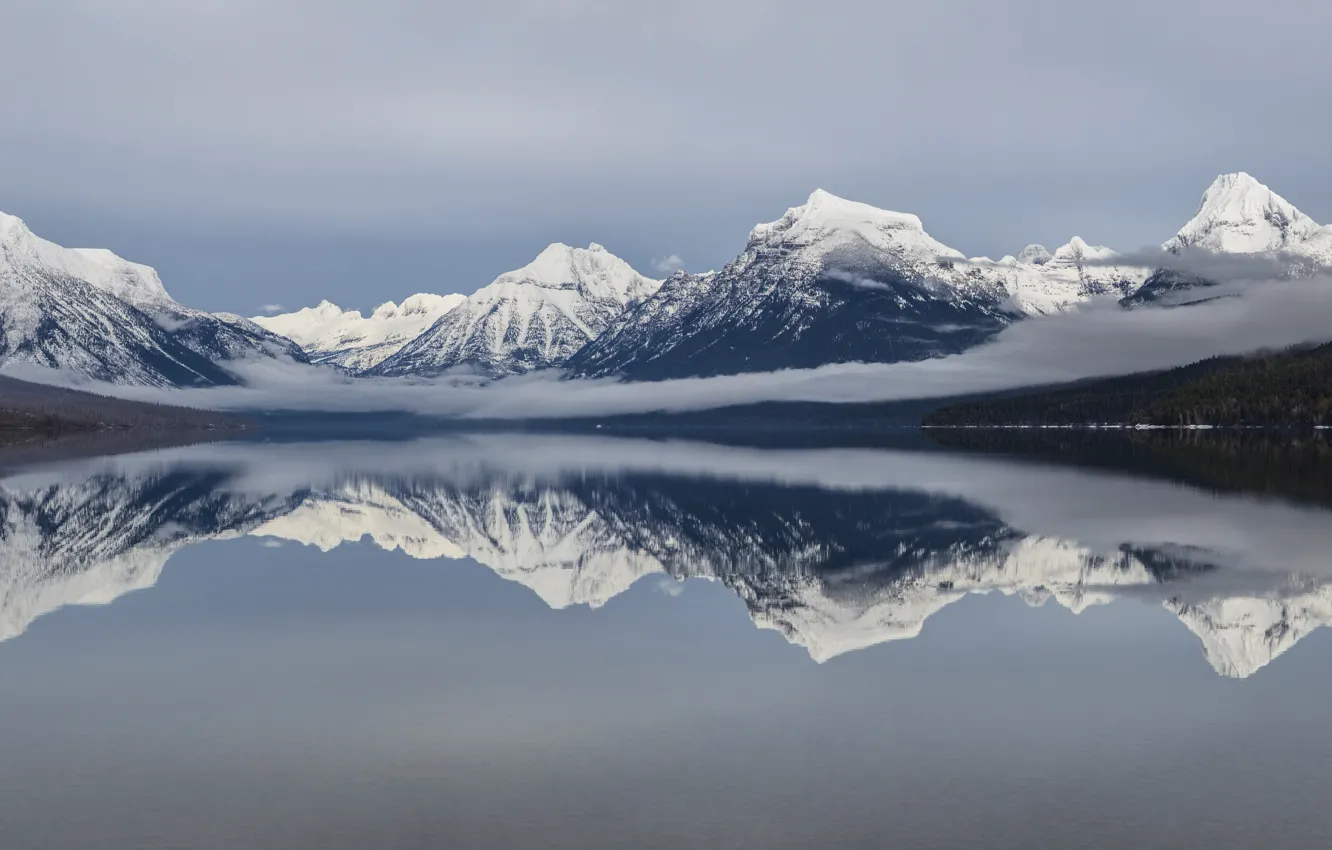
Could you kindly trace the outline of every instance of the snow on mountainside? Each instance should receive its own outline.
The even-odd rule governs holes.
[[[167,293],[155,271],[100,249],[66,249],[34,235],[20,219],[0,213],[0,364],[27,363],[71,371],[108,382],[171,386],[233,384],[239,381],[226,367],[226,362],[253,357],[288,357],[304,363],[306,357],[294,343],[236,316],[212,314],[179,305]]]
[[[1028,315],[1049,315],[1074,309],[1092,298],[1109,295],[1119,297],[1132,294],[1151,274],[1150,268],[1114,264],[1116,252],[1103,246],[1092,246],[1076,236],[1052,254],[1043,245],[1029,245],[1016,257],[1009,255],[996,262],[983,258],[971,261],[987,265],[999,275],[1018,309]]]
[[[1280,250],[1305,255],[1332,263],[1332,227],[1321,226],[1273,191],[1245,172],[1219,175],[1204,194],[1197,212],[1162,248],[1173,253],[1192,247],[1223,253],[1260,253]]]
[[[1013,318],[1003,308],[1009,293],[996,273],[970,264],[962,254],[927,235],[917,216],[883,210],[816,190],[804,204],[790,209],[779,220],[753,228],[744,252],[714,276],[677,275],[654,296],[628,312],[569,363],[572,373],[587,376],[621,374],[640,379],[700,376],[814,366],[829,362],[917,360],[959,352],[995,334]]]
[[[461,294],[437,295],[420,292],[403,300],[401,304],[386,302],[378,306],[368,318],[358,311],[344,310],[326,300],[314,307],[280,315],[252,317],[253,322],[300,345],[314,363],[330,363],[351,371],[360,371],[378,364],[428,329],[441,317],[467,299]]]
[[[1284,276],[1302,277],[1332,268],[1332,226],[1321,226],[1273,191],[1245,172],[1219,175],[1204,194],[1196,213],[1162,248],[1169,252],[1182,255],[1197,251],[1225,254],[1265,255],[1284,268]],[[1205,293],[1196,297],[1188,294],[1191,290],[1215,286],[1216,281],[1172,268],[1156,269],[1140,289],[1124,299],[1124,306],[1135,307],[1171,298],[1177,301],[1209,297]]]
[[[557,243],[549,246],[529,265],[499,276],[439,319],[432,327],[366,373],[374,375],[433,375],[460,367],[490,376],[516,374],[559,365],[602,332],[624,309],[654,293],[661,283],[638,274],[629,264],[594,243],[584,250]]]

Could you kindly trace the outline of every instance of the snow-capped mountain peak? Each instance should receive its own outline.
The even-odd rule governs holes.
[[[68,249],[35,235],[21,218],[0,212],[0,254],[11,267],[16,264],[35,265],[51,271],[87,282],[136,306],[155,305],[171,301],[156,270],[148,266],[128,261],[106,249]]]
[[[593,297],[610,298],[625,302],[640,298],[655,290],[659,282],[640,275],[625,261],[611,253],[598,243],[591,243],[585,250],[557,242],[549,245],[530,263],[518,269],[502,274],[488,286],[477,292],[478,296],[494,287],[494,291],[514,291],[513,287],[532,286],[555,290],[576,289]]]
[[[750,250],[781,247],[797,249],[808,260],[815,262],[838,248],[859,246],[905,256],[914,261],[932,263],[942,259],[964,259],[961,253],[935,240],[927,234],[919,217],[913,214],[891,211],[836,196],[822,189],[816,189],[804,204],[790,208],[779,220],[756,225],[749,235]]]
[[[496,377],[564,364],[568,358],[601,333],[626,307],[655,293],[662,282],[642,276],[625,261],[596,243],[582,249],[556,242],[546,247],[531,263],[497,277],[392,356],[368,372],[377,375],[431,375],[459,367]]]
[[[587,377],[621,376],[650,380],[814,367],[835,362],[894,362],[950,355],[987,339],[1011,321],[1004,284],[991,270],[967,264],[964,255],[930,237],[916,215],[886,210],[817,190],[800,206],[791,207],[777,220],[752,227],[745,250],[714,276],[676,275],[654,295],[629,310],[567,363],[572,374]]]
[[[1324,228],[1246,172],[1219,175],[1204,194],[1197,212],[1183,228],[1162,247],[1176,253],[1189,246],[1227,253],[1254,253],[1297,248]]]

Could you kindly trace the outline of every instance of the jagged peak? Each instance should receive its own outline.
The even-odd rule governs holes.
[[[597,243],[591,243],[588,248],[577,248],[561,242],[554,242],[541,251],[533,261],[525,266],[500,275],[491,284],[475,293],[473,297],[487,297],[499,290],[507,291],[516,285],[555,289],[588,287],[622,299],[652,289],[659,283],[640,274],[625,261]]]
[[[1091,245],[1081,237],[1075,235],[1066,243],[1053,252],[1052,261],[1063,263],[1080,263],[1089,259],[1106,259],[1114,256],[1117,252],[1107,247],[1098,245]]]
[[[1297,246],[1320,230],[1320,226],[1285,199],[1244,171],[1219,175],[1205,191],[1195,214],[1174,237],[1163,244],[1165,249],[1176,253],[1188,246],[1228,253],[1254,253],[1285,249]]]

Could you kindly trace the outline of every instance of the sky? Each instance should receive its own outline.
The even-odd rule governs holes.
[[[533,258],[548,242],[601,243],[648,274],[674,256],[692,271],[721,266],[743,248],[748,228],[802,202],[814,188],[921,216],[931,235],[969,255],[1014,253],[1032,241],[1058,246],[1074,234],[1128,251],[1161,242],[1185,222],[1216,173],[1247,170],[1319,221],[1332,222],[1332,111],[1324,108],[1332,83],[1324,36],[1332,24],[1332,6],[1315,0],[1055,3],[1042,0],[881,3],[864,0],[687,0],[663,5],[601,0],[497,0],[480,4],[331,0],[120,0],[1,0],[0,54],[11,69],[0,122],[0,210],[23,217],[38,234],[71,247],[99,246],[158,267],[170,292],[190,306],[255,314],[262,305],[305,306],[324,298],[361,310],[420,291],[469,292]]]

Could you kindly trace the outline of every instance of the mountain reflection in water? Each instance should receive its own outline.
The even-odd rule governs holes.
[[[0,636],[16,638],[38,617],[68,604],[108,604],[129,591],[153,587],[173,553],[189,545],[246,535],[328,549],[364,539],[419,559],[472,559],[531,589],[550,607],[601,606],[646,576],[716,580],[743,600],[755,625],[779,632],[819,662],[882,643],[915,637],[932,614],[971,593],[1017,595],[1029,605],[1057,604],[1075,612],[1128,597],[1167,607],[1200,640],[1207,662],[1223,677],[1247,678],[1332,619],[1332,525],[1324,509],[1237,494],[1209,492],[1147,478],[945,453],[850,449],[760,450],[675,442],[489,434],[396,444],[359,443],[213,445],[92,461],[20,473],[0,482]]]

